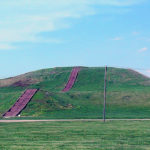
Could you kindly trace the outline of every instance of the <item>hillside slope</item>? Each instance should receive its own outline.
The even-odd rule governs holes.
[[[10,108],[24,90],[28,88],[40,88],[40,91],[34,96],[32,100],[23,111],[20,116],[47,118],[102,118],[103,100],[104,72],[104,68],[96,67],[90,68],[86,67],[82,67],[74,86],[69,92],[65,93],[61,92],[68,80],[72,67],[65,67],[63,68],[59,68],[45,69],[29,73],[19,76],[7,79],[0,80],[0,115]],[[107,118],[146,118],[150,116],[150,79],[132,70],[115,68],[108,68],[107,83]]]

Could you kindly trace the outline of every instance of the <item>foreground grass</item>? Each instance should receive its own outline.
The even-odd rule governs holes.
[[[149,149],[150,145],[150,121],[110,121],[105,123],[101,122],[47,122],[25,123],[0,123],[0,150],[11,150],[15,149],[15,150],[19,149],[26,150],[26,149],[31,150],[37,149],[58,150],[56,149],[65,150],[83,149],[100,150],[144,150]]]

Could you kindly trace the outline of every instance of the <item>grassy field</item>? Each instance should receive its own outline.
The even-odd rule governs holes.
[[[150,146],[150,121],[110,121],[105,123],[101,122],[47,122],[25,123],[0,123],[0,150],[15,150],[19,149],[24,150],[38,150],[36,149],[43,150],[74,150],[78,149],[103,150],[149,150]]]
[[[26,88],[40,88],[40,91],[34,96],[32,100],[22,112],[21,115],[26,118],[45,119],[47,118],[52,119],[83,118],[83,119],[94,118],[92,119],[102,118],[103,106],[103,97],[104,75],[104,68],[85,68],[87,67],[82,68],[79,74],[76,82],[73,88],[69,92],[65,93],[61,92],[65,85],[69,77],[72,67],[66,68],[60,68],[46,69],[29,73],[13,78],[6,79],[4,80],[0,80],[0,115],[10,108],[17,99]],[[107,118],[150,118],[150,79],[134,71],[128,69],[108,68],[107,83],[107,105],[106,110]],[[27,87],[13,87],[15,81],[30,83]]]

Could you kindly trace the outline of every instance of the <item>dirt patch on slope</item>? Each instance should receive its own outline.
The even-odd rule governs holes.
[[[37,83],[37,81],[32,79],[26,79],[24,80],[20,80],[12,84],[11,86],[16,87],[26,87],[32,84],[33,84]]]

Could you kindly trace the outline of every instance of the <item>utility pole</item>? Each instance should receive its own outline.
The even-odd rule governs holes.
[[[103,120],[105,123],[106,117],[106,88],[107,84],[106,86],[107,80],[107,65],[105,68],[104,82],[104,105],[103,116]]]

